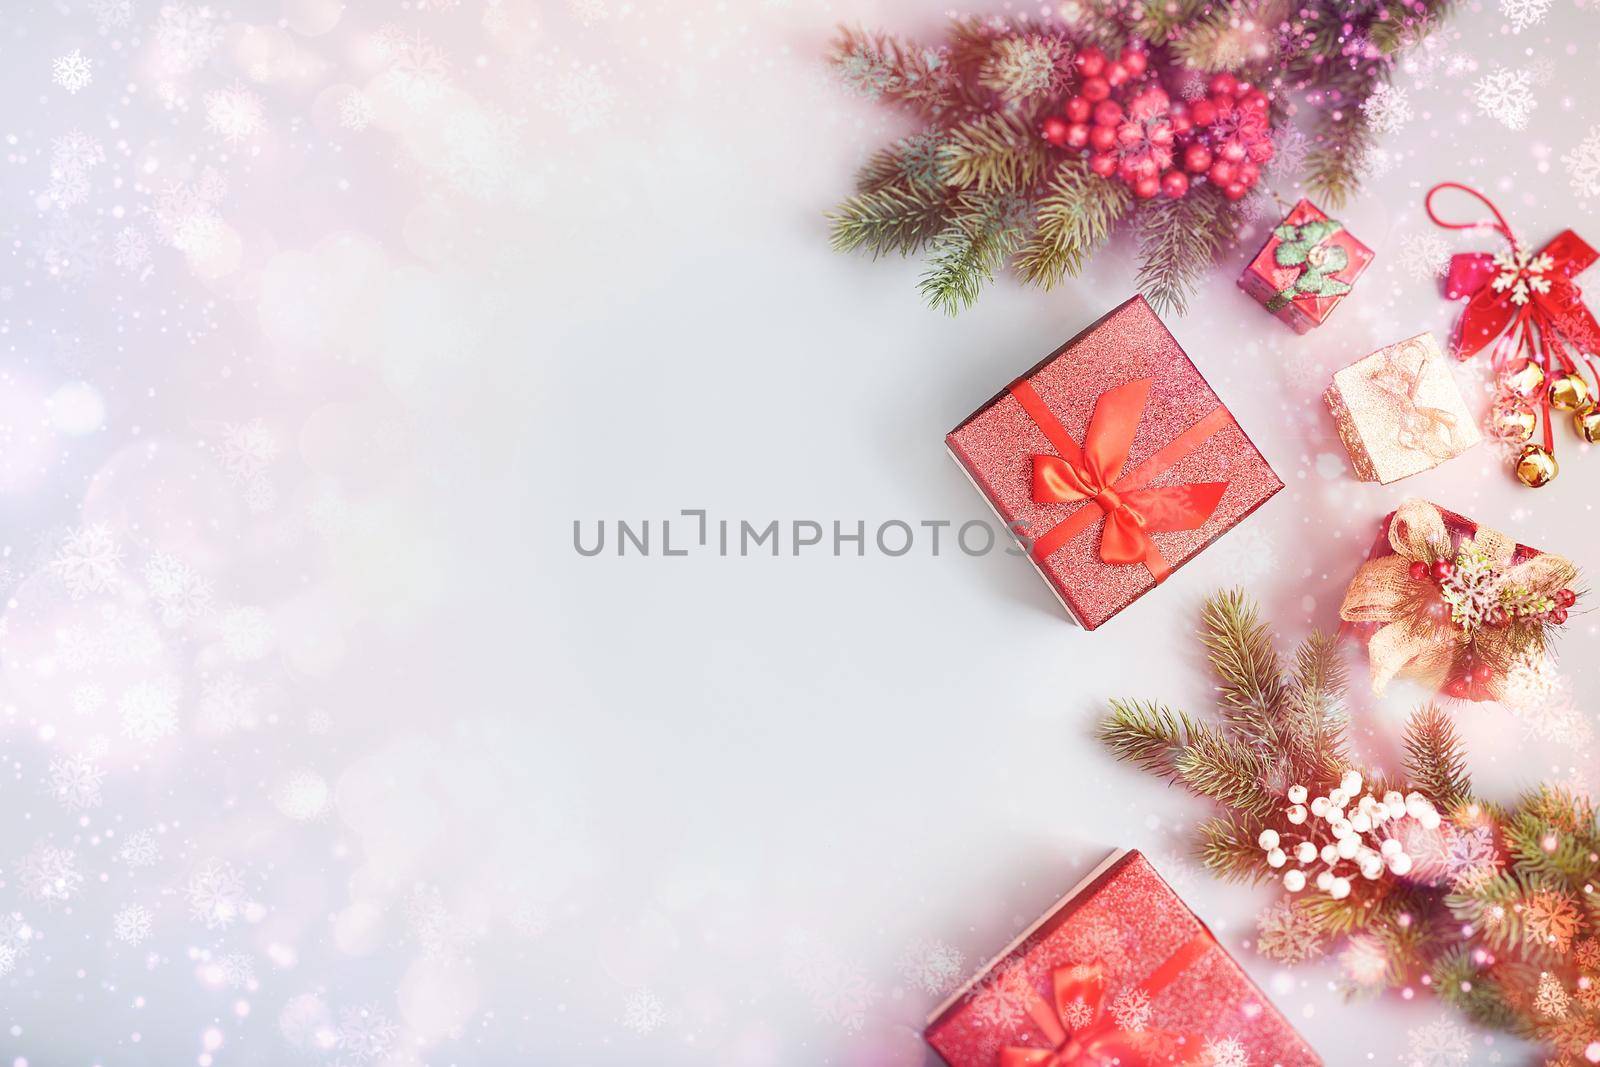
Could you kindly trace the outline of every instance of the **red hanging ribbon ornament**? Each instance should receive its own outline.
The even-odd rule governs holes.
[[[1507,239],[1509,251],[1453,255],[1446,281],[1446,297],[1467,300],[1453,340],[1455,352],[1463,361],[1488,347],[1499,390],[1492,421],[1496,436],[1522,446],[1514,469],[1519,480],[1532,488],[1547,484],[1559,472],[1554,453],[1553,410],[1571,414],[1576,432],[1589,443],[1600,441],[1600,386],[1591,356],[1600,350],[1600,327],[1573,279],[1600,255],[1571,229],[1564,230],[1535,254],[1524,250],[1496,206],[1478,191],[1454,182],[1442,182],[1428,191],[1424,209],[1435,224],[1448,229],[1492,228]],[[1442,189],[1456,189],[1474,197],[1487,206],[1494,219],[1467,223],[1446,222],[1435,213],[1431,201]],[[1542,445],[1531,440],[1542,425]]]

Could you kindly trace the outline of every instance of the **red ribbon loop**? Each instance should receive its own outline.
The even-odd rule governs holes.
[[[1010,390],[1059,454],[1033,455],[1032,496],[1037,503],[1086,502],[1083,507],[1033,541],[1034,558],[1044,560],[1100,515],[1106,517],[1100,543],[1100,559],[1111,565],[1145,564],[1158,583],[1172,570],[1148,534],[1152,532],[1196,529],[1209,520],[1227,488],[1227,482],[1197,483],[1144,489],[1145,484],[1232,421],[1220,405],[1168,446],[1127,474],[1121,473],[1136,437],[1153,381],[1144,377],[1107,390],[1098,399],[1080,448],[1027,382],[1017,382]]]
[[[1034,994],[1027,1005],[1027,1015],[1048,1043],[1048,1047],[1004,1046],[1000,1052],[999,1067],[1100,1067],[1111,1063],[1123,1067],[1171,1067],[1198,1062],[1203,1053],[1200,1036],[1146,1027],[1150,1000],[1215,944],[1208,933],[1200,933],[1182,946],[1153,973],[1108,1003],[1106,978],[1101,965],[1070,965],[1057,968],[1051,974],[1051,1003]]]

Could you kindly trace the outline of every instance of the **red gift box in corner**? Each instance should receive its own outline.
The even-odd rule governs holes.
[[[1321,325],[1344,298],[1373,260],[1373,252],[1342,226],[1309,201],[1301,199],[1275,229],[1237,281],[1240,288],[1300,334]]]
[[[1114,1063],[1126,1067],[1233,1067],[1319,1067],[1323,1063],[1138,851],[1122,851],[1111,856],[931,1016],[923,1036],[950,1067],[1094,1067]]]
[[[1136,295],[1050,354],[947,435],[947,447],[1008,528],[1025,534],[1029,558],[1071,616],[1091,631],[1133,602],[1237,524],[1284,486],[1145,299]]]

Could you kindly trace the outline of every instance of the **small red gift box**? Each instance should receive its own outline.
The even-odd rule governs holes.
[[[1312,1067],[1322,1062],[1139,852],[1126,850],[1111,856],[931,1016],[923,1035],[950,1067],[1084,1067],[1115,1063],[1130,1066],[1249,1064],[1259,1067]]]
[[[1372,251],[1308,200],[1301,199],[1272,234],[1238,280],[1239,287],[1301,334],[1323,323],[1372,261]]]
[[[947,435],[948,448],[1009,529],[1023,536],[1031,560],[1072,617],[1087,629],[1098,627],[1246,517],[1284,485],[1143,298],[1135,296],[1071,339]]]

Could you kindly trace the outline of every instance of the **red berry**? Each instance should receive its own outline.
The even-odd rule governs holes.
[[[1137,77],[1143,74],[1147,67],[1148,57],[1144,51],[1130,45],[1122,51],[1119,57],[1119,62],[1131,76]]]
[[[1239,107],[1255,112],[1266,112],[1269,107],[1269,100],[1265,93],[1258,89],[1252,89],[1240,98]]]
[[[1263,164],[1271,160],[1275,154],[1275,149],[1271,141],[1263,139],[1250,145],[1248,152],[1250,160],[1258,164]]]
[[[1106,60],[1104,54],[1099,48],[1091,46],[1080,51],[1076,58],[1076,65],[1083,76],[1087,79],[1099,76],[1105,68]]]
[[[1466,677],[1453,677],[1447,681],[1441,691],[1448,696],[1462,698],[1466,697],[1470,692],[1470,680]]]
[[[1214,75],[1211,79],[1209,85],[1209,90],[1212,95],[1232,95],[1237,91],[1239,84],[1238,80],[1231,74],[1223,72]]]
[[[1090,146],[1098,151],[1105,152],[1114,147],[1117,141],[1117,133],[1114,127],[1102,125],[1098,125],[1091,128],[1088,133],[1088,141]]]
[[[1416,581],[1423,581],[1429,578],[1429,566],[1425,561],[1418,560],[1411,563],[1409,569],[1409,574],[1412,579]]]
[[[1245,160],[1247,154],[1244,146],[1236,141],[1229,141],[1222,146],[1219,152],[1221,158],[1232,163],[1239,163]]]
[[[1570,608],[1575,602],[1577,598],[1577,594],[1570,588],[1563,588],[1553,596],[1558,606],[1565,608]]]
[[[1442,581],[1450,577],[1453,573],[1454,568],[1452,563],[1446,559],[1441,559],[1436,561],[1431,565],[1430,572],[1433,578],[1436,580]]]
[[[1193,127],[1193,121],[1189,116],[1185,115],[1174,114],[1171,119],[1171,127],[1174,133],[1180,135],[1189,132]]]
[[[1148,138],[1153,145],[1164,147],[1170,146],[1173,142],[1175,134],[1171,126],[1164,124],[1150,129],[1148,133]]]
[[[1087,77],[1081,88],[1081,95],[1087,100],[1094,102],[1102,101],[1108,98],[1110,94],[1110,86],[1104,78],[1098,77]]]
[[[1229,200],[1236,201],[1242,199],[1249,191],[1248,187],[1242,183],[1236,181],[1223,186],[1223,192],[1225,197]]]
[[[1235,106],[1235,99],[1231,94],[1213,93],[1209,99],[1212,104],[1218,109],[1219,113],[1233,109]]]
[[[1209,100],[1201,99],[1193,103],[1190,107],[1190,116],[1195,126],[1200,127],[1211,126],[1217,119],[1217,107]]]
[[[1174,121],[1187,118],[1189,115],[1189,108],[1186,102],[1179,100],[1170,104],[1169,111],[1169,116]]]
[[[1184,168],[1191,173],[1198,174],[1206,172],[1212,164],[1212,156],[1210,151],[1205,145],[1196,143],[1190,145],[1184,150],[1183,161]]]
[[[1547,617],[1551,623],[1558,625],[1562,624],[1568,619],[1568,613],[1567,609],[1560,607],[1556,607],[1549,612]]]
[[[1162,190],[1162,184],[1159,178],[1152,176],[1146,176],[1138,179],[1133,188],[1135,195],[1141,199],[1152,199]]]
[[[1062,147],[1067,143],[1069,124],[1062,118],[1058,116],[1047,116],[1041,123],[1041,134],[1047,142],[1058,147]]]
[[[1090,160],[1090,169],[1100,177],[1110,177],[1117,170],[1117,162],[1116,157],[1107,153],[1102,152],[1091,155]]]
[[[1090,127],[1084,123],[1079,122],[1070,124],[1067,131],[1067,146],[1075,148],[1083,148],[1089,140]]]
[[[1162,192],[1167,196],[1174,199],[1182,198],[1187,193],[1189,186],[1188,177],[1180,171],[1174,170],[1167,170],[1160,179]]]
[[[1245,162],[1240,164],[1237,173],[1237,180],[1249,187],[1254,184],[1260,176],[1260,168],[1252,162]]]
[[[1208,176],[1212,182],[1220,186],[1224,186],[1236,180],[1236,169],[1235,165],[1219,159],[1213,163],[1208,172]]]
[[[1115,126],[1122,120],[1124,113],[1122,107],[1116,102],[1110,99],[1099,102],[1094,108],[1094,121],[1097,125],[1110,126]]]
[[[1074,123],[1087,123],[1093,111],[1093,103],[1081,96],[1073,96],[1065,103],[1064,110],[1067,119]]]
[[[1119,62],[1114,62],[1107,67],[1104,75],[1105,79],[1110,86],[1115,87],[1125,84],[1129,79],[1130,75],[1126,67]]]

